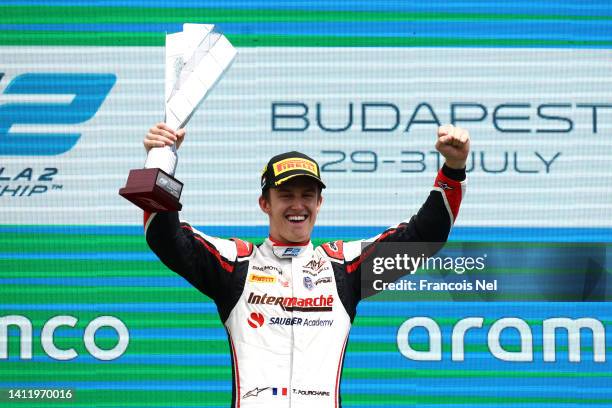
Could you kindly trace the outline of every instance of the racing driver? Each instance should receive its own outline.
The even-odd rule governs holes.
[[[329,242],[315,248],[311,242],[311,233],[323,201],[321,190],[325,188],[317,162],[303,153],[289,152],[271,158],[262,172],[259,206],[269,219],[269,237],[259,246],[239,239],[222,239],[206,235],[179,219],[177,212],[144,213],[146,241],[165,265],[183,277],[204,294],[214,300],[220,317],[227,331],[233,369],[232,407],[299,408],[335,408],[340,406],[339,387],[347,340],[358,302],[365,297],[361,289],[362,242],[445,242],[458,212],[465,189],[465,165],[469,150],[469,133],[458,127],[447,125],[438,128],[435,147],[446,160],[438,172],[432,190],[417,214],[368,240],[347,242],[337,241]],[[144,140],[146,150],[184,141],[185,130],[174,131],[162,122],[150,129]]]

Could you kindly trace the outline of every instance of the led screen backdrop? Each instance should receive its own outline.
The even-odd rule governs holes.
[[[450,253],[476,252],[489,255],[489,267],[507,282],[495,295],[466,298],[389,290],[361,304],[350,336],[342,384],[343,404],[348,407],[435,406],[612,406],[610,336],[609,277],[612,231],[611,86],[612,8],[608,2],[526,1],[507,3],[430,1],[422,5],[385,1],[278,2],[104,1],[14,1],[0,4],[0,319],[0,396],[3,404],[23,406],[24,401],[9,398],[9,390],[38,389],[73,390],[73,400],[27,400],[26,406],[209,406],[229,406],[231,385],[230,357],[225,334],[214,304],[162,265],[147,247],[142,234],[142,212],[117,195],[131,169],[143,166],[142,139],[147,129],[163,117],[163,33],[179,31],[184,22],[216,23],[238,49],[238,59],[189,124],[187,139],[179,154],[177,178],[185,183],[182,217],[212,236],[237,236],[259,243],[267,234],[266,220],[257,207],[259,174],[267,158],[286,150],[302,150],[319,160],[328,187],[314,240],[369,238],[414,213],[425,199],[441,161],[434,148],[436,126],[451,122],[470,129],[473,149],[468,164],[468,190],[448,246]],[[401,325],[410,318],[432,318],[441,330],[442,353],[436,361],[415,361],[402,354]],[[530,334],[531,361],[523,362],[501,360],[490,345],[491,329],[502,318],[520,319],[528,328],[503,330],[499,339],[504,350],[516,353]],[[556,361],[545,361],[545,322],[552,318],[591,319],[602,324],[578,332],[556,331]],[[460,320],[472,317],[484,317],[483,327],[466,334],[464,361],[453,359],[452,330]],[[74,350],[75,356],[61,361],[43,345],[45,323],[59,316],[73,316],[54,332],[57,350]],[[432,335],[420,327],[409,335],[410,344],[421,352],[431,347]],[[511,286],[525,276],[534,276],[535,287]],[[580,362],[570,361],[579,337]],[[100,316],[109,316],[104,327],[94,330]],[[114,358],[105,360],[105,350],[116,350]],[[573,262],[577,252],[588,261]]]

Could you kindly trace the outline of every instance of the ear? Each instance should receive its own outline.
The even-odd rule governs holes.
[[[260,208],[263,212],[269,215],[270,211],[270,204],[263,195],[260,195],[259,199],[258,200]]]
[[[323,197],[319,192],[317,207],[317,215],[318,213],[319,212],[323,202]]]

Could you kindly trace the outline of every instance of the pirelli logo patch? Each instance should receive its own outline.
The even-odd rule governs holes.
[[[277,176],[286,172],[293,170],[299,169],[304,170],[311,173],[315,176],[319,177],[316,164],[312,161],[302,158],[288,158],[273,164],[274,175]]]
[[[269,284],[276,283],[276,277],[274,276],[251,274],[249,277],[248,281],[250,282],[257,283],[265,283]]]

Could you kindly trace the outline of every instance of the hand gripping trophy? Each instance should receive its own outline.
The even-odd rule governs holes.
[[[165,123],[175,131],[184,127],[207,95],[227,70],[236,56],[236,50],[224,36],[213,25],[203,24],[184,24],[181,32],[166,35],[165,78]],[[181,210],[182,206],[179,201],[183,184],[174,178],[177,161],[176,146],[152,148],[148,153],[144,168],[130,171],[125,187],[119,190],[119,194],[144,210],[152,212]]]

